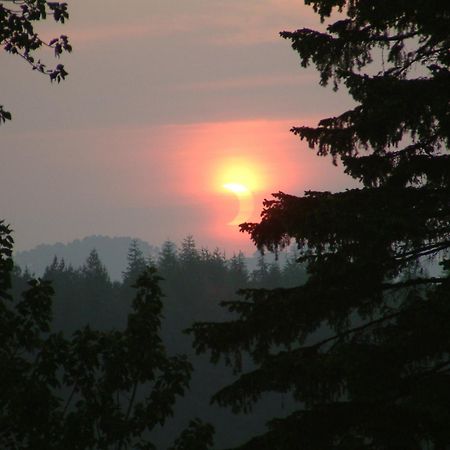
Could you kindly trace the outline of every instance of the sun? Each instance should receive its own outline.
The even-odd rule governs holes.
[[[237,195],[238,197],[243,196],[250,195],[250,191],[245,185],[238,183],[230,182],[232,183],[224,183],[222,187],[229,191],[230,191]]]
[[[263,165],[259,162],[247,156],[236,156],[227,158],[217,162],[215,169],[211,174],[211,180],[216,192],[222,194],[225,192],[234,196],[238,204],[238,210],[234,218],[227,224],[235,226],[252,220],[255,209],[255,194],[258,195],[265,189],[265,182]]]
[[[218,163],[214,177],[214,183],[218,191],[222,191],[224,188],[236,194],[254,193],[263,189],[264,188],[263,171],[260,164],[247,158],[240,157],[236,157],[222,161]]]
[[[232,183],[225,183],[223,186],[224,189],[233,193],[236,197],[239,203],[239,210],[234,219],[227,223],[230,225],[238,225],[249,220],[253,214],[254,206],[254,200],[252,192],[243,184],[231,182]]]

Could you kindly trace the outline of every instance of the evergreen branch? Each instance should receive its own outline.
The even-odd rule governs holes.
[[[437,244],[432,244],[428,245],[416,250],[412,250],[401,255],[398,255],[395,259],[398,261],[403,261],[405,262],[416,259],[426,256],[438,253],[439,252],[445,250],[450,247],[450,240],[444,241]]]
[[[397,283],[382,283],[382,289],[399,289],[407,287],[415,286],[419,285],[436,284],[447,282],[449,278],[441,277],[432,277],[430,278],[418,278]]]
[[[430,370],[430,372],[435,373],[444,373],[450,370],[450,360],[446,361],[445,361],[440,364],[438,364]],[[443,370],[444,369],[446,370]]]
[[[317,343],[305,348],[315,349],[319,349],[325,345],[336,340],[340,340],[345,337],[349,336],[353,334],[359,334],[367,329],[384,322],[392,319],[400,315],[404,311],[397,311],[394,313],[392,313],[366,323],[360,326],[355,327],[351,328],[344,332],[339,333],[335,335],[320,341]]]
[[[335,335],[320,341],[308,347],[303,347],[301,348],[317,349],[333,341],[342,339],[344,337],[354,334],[360,333],[373,326],[394,318],[405,312],[401,310],[397,311],[366,323],[360,326],[351,328],[344,332]],[[399,289],[407,287],[430,284],[439,284],[448,281],[448,278],[442,277],[432,277],[430,278],[419,278],[397,283],[386,283],[382,284],[382,289]]]
[[[408,33],[399,34],[391,36],[387,35],[371,35],[369,39],[370,41],[379,42],[396,42],[401,41],[415,37],[419,35],[418,31],[415,30]]]
[[[429,58],[437,54],[444,53],[449,51],[449,46],[447,46],[431,49],[427,51],[419,51],[425,48],[424,46],[417,50],[415,57],[405,60],[402,66],[398,67],[396,66],[384,71],[384,74],[390,76],[394,75],[399,77],[406,73],[414,64],[419,63],[423,59]]]

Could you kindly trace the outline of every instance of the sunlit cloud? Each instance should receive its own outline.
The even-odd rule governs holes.
[[[280,190],[299,195],[305,190],[336,190],[348,185],[348,179],[325,158],[320,158],[289,131],[290,127],[308,123],[315,125],[323,112],[333,114],[342,108],[342,96],[329,103],[323,92],[312,89],[317,83],[317,73],[298,71],[298,58],[278,35],[279,31],[306,26],[316,29],[314,13],[299,0],[188,0],[135,0],[131,2],[78,0],[70,3],[70,21],[62,26],[47,20],[38,26],[44,37],[67,34],[74,47],[73,54],[61,58],[70,74],[66,81],[57,86],[24,70],[20,60],[4,55],[4,102],[14,111],[14,121],[2,131],[3,164],[0,168],[0,187],[5,194],[2,205],[3,215],[14,223],[20,248],[25,248],[40,242],[65,241],[95,233],[137,236],[156,244],[167,238],[179,239],[190,233],[201,236],[202,243],[240,248],[250,240],[238,232],[236,222],[243,218],[258,221],[263,199]],[[244,208],[240,197],[222,185],[235,183],[246,187],[251,193]],[[53,63],[51,53],[44,52],[45,63]]]
[[[238,232],[237,222],[241,219],[257,222],[263,199],[280,190],[295,194],[302,194],[304,190],[338,190],[348,185],[349,179],[326,158],[319,158],[303,143],[289,133],[289,128],[298,120],[258,120],[143,126],[125,126],[112,128],[70,129],[41,132],[22,133],[20,137],[12,135],[4,144],[9,150],[4,156],[4,165],[8,170],[0,171],[2,184],[17,193],[14,204],[4,206],[4,213],[13,223],[16,217],[28,217],[17,222],[21,232],[22,226],[59,204],[62,212],[53,217],[51,225],[32,230],[40,242],[67,241],[87,234],[134,235],[158,244],[168,237],[179,240],[190,233],[200,236],[205,244],[222,246],[236,249],[250,246],[249,239]],[[251,200],[243,206],[243,200],[226,191],[223,184],[239,183],[251,190]],[[26,248],[28,242],[23,231],[18,238]],[[64,150],[54,146],[54,142],[66,142]],[[303,123],[315,123],[317,118],[303,118]],[[17,179],[16,173],[21,173],[21,181]]]
[[[111,24],[109,25],[101,25],[89,28],[78,28],[76,27],[68,29],[67,33],[70,37],[72,43],[77,46],[95,43],[114,42],[112,41],[121,40],[135,39],[150,35],[148,27],[143,24]]]
[[[71,19],[64,27],[57,30],[70,36],[74,44],[81,46],[96,43],[101,44],[108,42],[146,38],[170,38],[180,37],[197,41],[209,45],[252,45],[272,42],[277,39],[280,31],[295,28],[301,22],[305,27],[318,21],[312,10],[299,1],[289,0],[276,0],[264,1],[248,0],[244,2],[236,0],[206,3],[199,0],[192,0],[187,5],[179,4],[175,7],[169,3],[164,5],[153,2],[136,2],[133,8],[140,11],[139,18],[128,13],[129,4],[113,5],[102,0],[97,1],[91,16],[98,19],[97,21],[86,21],[86,9],[92,9],[92,3],[88,7],[84,0],[70,5]],[[50,38],[55,35],[55,28],[43,27],[43,36]]]
[[[198,91],[221,90],[250,88],[255,89],[267,87],[286,86],[300,86],[306,83],[310,83],[318,77],[309,73],[302,73],[300,72],[296,74],[273,74],[249,76],[236,76],[238,77],[228,79],[210,80],[188,83],[182,83],[175,88],[178,90],[193,90]]]

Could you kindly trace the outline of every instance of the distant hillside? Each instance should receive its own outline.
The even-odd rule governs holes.
[[[59,259],[63,258],[67,264],[77,268],[84,264],[88,256],[92,249],[96,249],[112,280],[115,281],[121,280],[122,274],[126,267],[127,263],[127,255],[130,245],[134,238],[130,237],[112,237],[97,235],[93,235],[81,239],[77,239],[67,244],[60,243],[50,244],[41,244],[30,250],[17,252],[14,257],[15,263],[24,269],[27,268],[30,272],[36,276],[41,276],[46,268],[53,260],[55,256]],[[155,259],[158,258],[159,248],[148,243],[140,239],[135,239],[143,253],[146,257],[150,256]],[[251,272],[257,268],[257,262],[260,255],[256,250],[253,255],[244,258],[247,268]],[[286,261],[287,252],[282,250],[279,254],[278,262],[282,268]],[[274,255],[270,253],[265,253],[265,259],[266,263],[271,263],[275,261]]]
[[[23,268],[27,267],[29,271],[37,276],[41,276],[47,266],[51,263],[55,256],[64,259],[66,263],[76,267],[83,265],[92,249],[96,249],[102,261],[108,270],[112,280],[121,280],[122,271],[126,268],[126,259],[129,247],[134,238],[128,237],[112,237],[95,235],[81,239],[77,239],[67,244],[58,243],[52,244],[42,244],[28,251],[17,252],[14,257],[16,264]],[[145,256],[157,257],[159,249],[140,239],[135,239]]]

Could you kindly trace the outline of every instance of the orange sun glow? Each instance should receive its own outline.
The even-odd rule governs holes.
[[[258,164],[252,161],[246,160],[242,158],[236,158],[219,163],[215,178],[216,189],[222,190],[224,188],[236,194],[247,192],[252,193],[250,192],[260,191],[264,186],[264,182],[262,178],[262,171]]]
[[[216,190],[220,191],[224,190],[234,195],[238,203],[238,210],[234,218],[227,223],[230,225],[236,225],[251,220],[255,207],[254,192],[262,189],[264,184],[261,170],[256,163],[240,158],[224,161],[218,168],[215,178]]]
[[[253,214],[254,206],[254,199],[252,194],[250,190],[245,186],[241,184],[237,183],[227,183],[223,185],[225,189],[233,193],[237,198],[239,202],[239,209],[237,214],[233,220],[228,223],[230,225],[238,225],[249,220]]]

